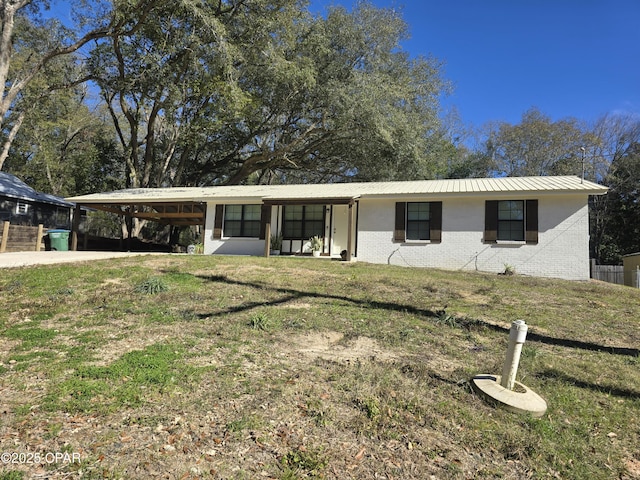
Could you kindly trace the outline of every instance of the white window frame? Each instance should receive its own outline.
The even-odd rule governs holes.
[[[29,210],[29,204],[24,202],[17,202],[16,205],[15,210],[15,214],[18,215],[24,215],[28,214]]]

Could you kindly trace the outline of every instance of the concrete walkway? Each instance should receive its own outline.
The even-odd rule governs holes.
[[[169,255],[165,253],[149,252],[116,252],[82,251],[70,251],[66,252],[60,251],[45,251],[37,252],[10,252],[0,253],[0,268],[10,268],[50,264],[67,263],[127,257],[145,255]]]

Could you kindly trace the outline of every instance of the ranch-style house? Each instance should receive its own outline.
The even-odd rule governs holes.
[[[129,216],[177,225],[202,225],[204,233],[204,254],[270,255],[273,234],[281,237],[281,255],[302,255],[310,253],[310,237],[317,236],[322,239],[321,256],[345,260],[408,266],[501,272],[507,267],[525,275],[581,280],[589,279],[589,195],[604,195],[608,188],[575,176],[548,176],[355,183],[287,185],[258,185],[132,189],[67,198],[76,204]]]

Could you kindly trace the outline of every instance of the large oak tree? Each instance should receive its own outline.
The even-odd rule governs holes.
[[[426,178],[434,175],[436,160],[428,141],[438,127],[438,96],[447,88],[440,75],[440,66],[434,59],[412,59],[399,47],[408,30],[406,24],[396,12],[361,3],[351,14],[342,8],[333,8],[326,17],[312,16],[302,2],[291,0],[228,1],[224,2],[194,2],[166,5],[154,11],[152,19],[132,37],[115,37],[94,51],[90,70],[102,90],[127,158],[128,184],[133,187],[187,184],[234,184],[246,182],[292,182]]]

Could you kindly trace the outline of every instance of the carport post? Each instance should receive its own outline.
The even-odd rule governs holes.
[[[3,226],[2,239],[0,245],[0,253],[2,253],[6,251],[7,244],[10,225],[10,221],[4,221]]]
[[[37,235],[36,240],[35,251],[38,252],[41,250],[41,246],[44,234],[44,228],[43,224],[39,224],[38,227]]]
[[[77,251],[78,239],[78,235],[80,223],[80,218],[81,212],[80,205],[76,203],[73,213],[72,229],[71,244],[71,251]]]
[[[131,251],[132,247],[132,236],[133,238],[132,232],[134,223],[133,214],[135,209],[135,205],[130,205],[127,209],[126,226],[127,224],[127,251]]]

